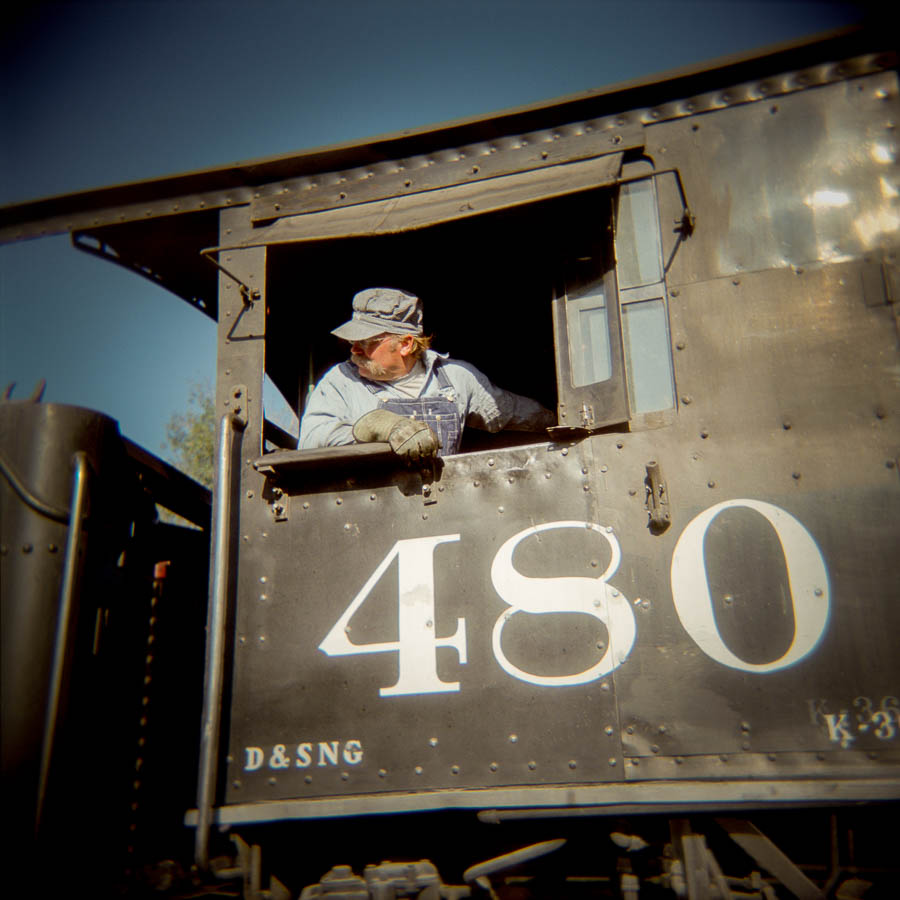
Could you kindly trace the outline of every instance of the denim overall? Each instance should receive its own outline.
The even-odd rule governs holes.
[[[455,390],[439,363],[434,368],[441,394],[433,397],[380,399],[378,407],[425,423],[439,436],[442,448],[437,455],[449,455],[458,453],[462,434],[462,422],[455,401]],[[381,391],[373,382],[363,379],[366,386],[371,393],[377,396]]]

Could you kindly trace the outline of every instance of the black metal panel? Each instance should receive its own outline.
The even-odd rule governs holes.
[[[628,437],[624,453],[639,445],[659,460],[667,484],[672,527],[661,536],[629,535],[638,565],[629,575],[629,589],[652,604],[633,655],[616,673],[626,755],[634,758],[699,755],[709,759],[771,752],[774,771],[783,750],[823,754],[820,763],[839,765],[838,756],[860,750],[882,755],[900,742],[900,664],[893,639],[900,627],[894,560],[900,539],[896,512],[899,488],[893,456],[899,407],[889,374],[897,355],[890,313],[885,308],[867,308],[857,293],[858,272],[851,264],[804,273],[768,272],[681,288],[672,308],[681,410],[672,428]],[[690,550],[689,524],[710,509],[718,512]],[[713,625],[697,640],[697,619],[684,609],[711,608]],[[794,663],[788,656],[798,630],[810,636],[803,656]],[[725,777],[749,766],[735,759],[736,765],[710,768],[710,775]],[[679,590],[675,555],[693,572]],[[628,777],[659,777],[660,769],[643,767]],[[670,778],[697,771],[686,765],[668,767]],[[595,438],[594,454],[608,452],[609,438]]]
[[[611,560],[610,541],[582,524],[588,521],[587,463],[580,448],[542,445],[448,458],[431,483],[407,471],[320,485],[283,482],[289,520],[274,523],[271,510],[258,502],[253,525],[245,528],[241,551],[227,801],[231,803],[373,792],[601,781],[622,778],[612,680],[600,676],[576,687],[533,684],[504,669],[492,649],[492,630],[502,626],[501,653],[518,672],[554,678],[587,670],[614,653],[602,622],[585,613],[517,614],[498,627],[507,607],[492,583],[492,565],[508,539],[542,522],[578,523],[525,537],[513,555],[513,567],[527,578],[580,578],[594,585]],[[401,540],[403,559],[390,561],[343,631],[356,645],[396,641],[402,604],[429,592],[428,578],[433,571],[434,618],[420,624],[441,639],[457,632],[466,652],[421,643],[422,651],[437,662],[428,692],[383,697],[398,680],[398,651],[328,656],[319,648],[354,598]],[[407,678],[406,687],[415,692],[425,681]],[[398,601],[400,579],[406,583],[405,601]]]

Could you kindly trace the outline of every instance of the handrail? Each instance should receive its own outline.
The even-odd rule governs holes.
[[[88,462],[86,454],[80,451],[75,453],[73,459],[75,470],[72,489],[67,538],[52,665],[49,685],[41,759],[35,821],[35,832],[39,830],[43,811],[58,719],[61,689],[69,642],[69,632],[81,541],[81,534],[87,490]]]
[[[209,835],[214,797],[221,711],[224,662],[226,605],[230,563],[232,482],[234,477],[232,462],[233,449],[231,438],[246,426],[246,419],[232,412],[222,416],[219,426],[218,441],[218,464],[214,495],[215,531],[212,564],[212,577],[207,620],[207,642],[197,798],[198,817],[195,838],[195,863],[202,872],[209,869]]]

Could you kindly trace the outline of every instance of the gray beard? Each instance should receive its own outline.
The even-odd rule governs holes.
[[[384,380],[388,374],[387,369],[380,364],[361,355],[351,354],[351,360],[357,367],[362,375],[367,376],[376,380]]]

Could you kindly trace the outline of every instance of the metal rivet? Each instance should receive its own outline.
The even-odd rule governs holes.
[[[739,278],[735,278],[734,280],[733,278],[732,284],[736,286],[740,285],[740,280]]]
[[[627,726],[626,729],[626,733],[630,735],[634,733],[634,727],[632,726]]]
[[[644,600],[641,604],[642,609],[646,610],[650,608],[650,602],[646,600]]]
[[[375,501],[376,499],[376,495],[373,493],[374,494],[370,494],[369,497],[370,501]]]
[[[604,473],[608,472],[608,466],[606,465],[602,465],[601,468],[601,472]]]
[[[551,474],[550,472],[546,472],[544,475],[545,479],[549,479],[551,478]]]
[[[705,429],[700,432],[700,438],[706,440],[709,436],[709,432]]]
[[[438,739],[435,737],[431,737],[429,740],[429,745],[432,747],[436,747],[438,744]]]
[[[47,548],[49,553],[56,553],[58,550],[58,546],[54,543],[50,543]]]
[[[613,727],[609,725],[605,727],[604,731],[607,736],[611,736],[615,733]]]
[[[259,601],[263,602],[267,602],[268,598],[267,594],[264,593],[259,595]]]
[[[475,480],[473,483],[474,488],[475,487],[479,487],[480,486],[480,482],[479,480]]]
[[[729,594],[725,594],[723,599],[726,604],[731,604],[733,601],[733,595]]]
[[[790,430],[792,427],[792,421],[788,419],[785,419],[782,424],[782,428],[785,430]]]
[[[514,477],[510,476],[509,478],[508,476],[508,483],[512,484],[515,480]]]
[[[684,350],[686,345],[684,341],[680,341],[676,343],[676,349],[678,350]]]
[[[533,770],[532,771],[536,769],[536,761],[533,761],[533,760],[528,762],[528,766],[529,770]]]
[[[616,758],[612,757],[611,756],[608,760],[608,762],[609,766],[614,767],[616,766],[617,762]]]
[[[609,691],[609,683],[607,682],[602,682],[600,686],[601,690],[604,691]]]
[[[659,734],[663,734],[667,733],[667,728],[664,724],[659,726],[657,730]]]
[[[262,643],[266,641],[266,636],[264,635],[260,635],[259,637],[259,641]]]
[[[512,743],[517,743],[518,741],[518,735],[514,733],[509,735],[509,742]]]
[[[418,775],[422,775],[424,770],[422,766],[416,766],[414,770],[415,774]]]
[[[308,510],[310,508],[310,504],[308,502],[304,502],[302,506],[302,507],[304,510]]]
[[[746,721],[742,721],[740,724],[740,729],[745,732],[750,732],[751,728],[750,724]]]
[[[792,478],[795,480],[799,480],[801,477],[801,473],[798,471],[796,471],[792,473]]]
[[[498,513],[504,513],[504,511],[505,511],[503,506],[499,506],[498,509]]]
[[[498,764],[495,762],[491,762],[489,766],[491,772],[496,772],[498,768]]]
[[[267,583],[267,576],[263,575],[259,578],[260,583],[264,583],[263,584]]]
[[[382,778],[386,777],[387,773],[387,769],[382,768],[378,770],[378,775],[381,779]]]
[[[682,403],[685,405],[690,405],[692,401],[692,397],[689,395],[684,395],[681,399]]]
[[[335,502],[338,506],[342,505],[343,501],[342,502],[342,498],[337,498]]]
[[[30,543],[25,543],[22,548],[22,552],[27,554],[32,552],[34,546]]]
[[[820,597],[824,594],[822,589],[818,587],[814,589],[814,595],[818,597]]]
[[[495,462],[493,458],[489,458],[488,461],[488,465],[490,466],[494,466]]]
[[[460,771],[460,767],[457,765],[453,765],[451,768],[451,773],[455,775],[458,775]]]
[[[728,762],[728,758],[726,754],[720,754],[719,757],[720,761],[724,762],[722,763],[726,763]]]
[[[275,777],[271,775],[268,779],[268,783],[270,786],[274,786],[277,782]]]
[[[304,778],[304,782],[307,784],[311,784],[313,779],[312,780],[312,776],[307,774]]]
[[[576,760],[572,759],[568,762],[569,769],[573,769],[573,770],[577,768],[577,764]]]
[[[679,756],[678,756],[674,758],[675,764],[679,765],[683,764],[683,757]]]
[[[616,448],[619,449],[623,449],[624,445],[625,444],[621,441],[617,441],[616,444]]]
[[[341,772],[341,778],[344,782],[349,780],[349,773],[345,771]]]
[[[631,487],[628,491],[629,496],[635,496],[637,493],[636,489],[632,488]]]
[[[713,488],[716,486],[716,482],[713,480],[709,480],[707,483],[708,488]]]

